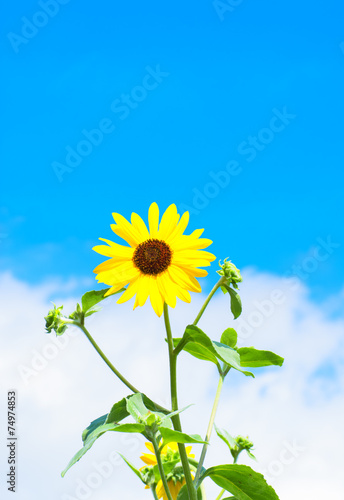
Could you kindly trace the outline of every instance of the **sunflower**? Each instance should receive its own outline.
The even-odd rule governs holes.
[[[170,473],[172,477],[168,478],[168,486],[173,500],[176,500],[180,490],[185,483],[185,478],[179,474],[177,477],[173,477],[173,473]],[[169,443],[162,449],[161,454],[162,462],[165,463],[179,458],[178,443]],[[146,446],[151,453],[145,453],[140,457],[143,462],[149,466],[153,466],[157,465],[157,462],[152,443],[147,442]],[[156,488],[156,492],[159,499],[168,500],[161,478],[157,484]],[[195,458],[195,455],[191,453],[192,446],[186,447],[187,456],[190,458]],[[149,488],[148,484],[145,488]],[[141,470],[145,468],[143,467]]]
[[[159,209],[157,203],[152,203],[148,211],[149,230],[140,216],[135,213],[131,214],[131,224],[121,214],[113,213],[115,224],[110,225],[114,233],[126,241],[131,246],[126,246],[101,238],[108,245],[98,245],[93,248],[96,252],[111,258],[95,268],[97,282],[108,284],[111,288],[107,291],[106,296],[116,293],[129,284],[128,288],[121,296],[117,303],[124,303],[130,299],[136,294],[134,309],[138,306],[143,306],[149,296],[153,308],[158,316],[162,315],[164,303],[174,308],[176,304],[177,297],[186,302],[191,302],[191,297],[189,291],[201,292],[201,288],[195,277],[203,277],[207,275],[207,270],[197,268],[207,266],[216,258],[213,254],[202,250],[210,245],[213,241],[200,237],[204,229],[195,230],[191,235],[183,235],[189,220],[189,215],[187,211],[180,217],[174,204],[170,205],[163,215],[159,224]]]

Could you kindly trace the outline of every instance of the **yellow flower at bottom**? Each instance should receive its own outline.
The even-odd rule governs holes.
[[[180,490],[185,483],[185,479],[184,478],[182,482],[178,481],[176,483],[172,480],[168,480],[168,486],[173,500],[176,500]],[[159,499],[168,500],[168,498],[163,485],[162,481],[160,480],[157,485],[156,492]]]
[[[178,444],[173,442],[168,444],[162,449],[161,454],[162,462],[165,463],[174,460],[179,457]],[[179,492],[182,487],[185,483],[185,480],[182,476],[181,480],[177,480],[172,478],[168,480],[168,486],[173,500],[176,500]],[[144,453],[140,458],[146,465],[151,466],[155,466],[157,462],[152,443],[147,442],[146,445],[147,449],[152,453]],[[163,484],[161,480],[159,480],[156,487],[156,492],[159,499],[168,500]],[[187,456],[190,458],[195,458],[195,454],[191,453],[192,447],[187,445],[186,450]],[[142,467],[140,470],[142,471],[146,467]],[[146,485],[146,489],[151,487]]]
[[[131,224],[121,215],[114,212],[113,216],[116,224],[110,225],[114,233],[126,241],[131,246],[124,246],[102,238],[107,244],[95,246],[92,250],[111,258],[98,266],[94,271],[98,282],[105,283],[111,287],[106,295],[114,294],[129,284],[127,289],[117,302],[122,303],[127,301],[136,295],[134,309],[138,306],[143,306],[149,296],[153,308],[158,316],[162,315],[164,303],[175,308],[177,297],[186,302],[191,302],[191,297],[189,291],[201,292],[201,288],[195,277],[203,277],[207,275],[207,271],[197,268],[208,266],[216,258],[212,253],[202,250],[212,244],[211,240],[200,237],[204,230],[195,230],[191,235],[183,235],[189,220],[189,213],[185,212],[181,218],[174,204],[169,206],[159,221],[159,209],[156,203],[151,204],[148,215],[149,230],[140,216],[135,213],[131,214]]]

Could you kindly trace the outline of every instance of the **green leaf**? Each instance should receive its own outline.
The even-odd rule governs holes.
[[[182,339],[174,339],[176,346],[179,344],[179,340],[185,344],[183,350],[189,353],[195,357],[202,360],[210,361],[214,363],[219,367],[218,360],[210,339],[203,331],[196,326],[192,325],[188,325],[185,331]]]
[[[130,463],[121,453],[117,452],[125,462],[130,468],[139,478],[142,482],[144,482],[142,476],[141,472]]]
[[[226,345],[232,348],[235,348],[237,344],[237,332],[232,328],[227,328],[222,334],[220,341],[221,343]]]
[[[84,446],[75,454],[61,474],[63,478],[70,467],[71,467],[78,461],[82,458],[82,457],[93,445],[98,438],[105,433],[109,431],[119,432],[138,433],[143,433],[146,427],[142,424],[132,423],[126,424],[106,424],[99,426],[92,432],[88,436],[84,443]]]
[[[198,342],[190,342],[184,346],[183,350],[187,352],[193,356],[198,359],[212,362],[219,367],[219,364],[216,355],[213,354],[212,351]],[[182,339],[180,338],[174,338],[174,346],[176,347]]]
[[[256,472],[248,466],[234,464],[232,465],[221,465],[209,468],[201,477],[201,481],[208,477],[209,477],[220,487],[231,493],[239,500],[280,500],[273,488],[267,484],[262,474]]]
[[[238,293],[232,288],[227,285],[224,285],[229,293],[230,295],[230,303],[231,311],[234,317],[234,319],[236,319],[241,315],[242,309],[242,305],[240,297]]]
[[[125,418],[129,416],[129,412],[127,410],[127,400],[135,396],[136,395],[131,394],[126,398],[124,398],[118,402],[113,405],[109,413],[100,417],[93,421],[91,423],[82,433],[82,439],[84,443],[90,433],[94,431],[98,427],[104,424],[117,423],[121,421]],[[156,412],[157,408],[154,402],[149,399],[146,395],[142,394],[143,401],[148,410]],[[169,413],[166,411],[166,415]]]
[[[272,352],[268,351],[261,350],[257,350],[253,347],[243,347],[238,349],[238,353],[240,354],[240,360],[241,366],[246,367],[261,367],[275,365],[282,366],[285,359]]]
[[[107,289],[100,290],[96,290],[90,291],[84,294],[81,299],[82,303],[82,309],[83,313],[87,313],[91,308],[103,300],[108,298],[104,296],[105,294],[110,288],[105,288]],[[115,293],[120,293],[124,291],[125,290],[124,288]],[[95,310],[92,312],[96,312]]]
[[[107,419],[108,415],[107,413],[106,415],[104,415],[91,422],[89,426],[83,431],[82,436],[82,440],[84,444],[86,440],[89,435],[97,428],[107,423]]]
[[[195,434],[190,435],[164,427],[159,427],[159,431],[163,439],[163,445],[173,442],[182,443],[196,443],[205,444],[205,441],[199,435]]]
[[[224,441],[230,450],[233,449],[237,448],[237,444],[235,440],[226,430],[220,429],[215,425],[214,426],[214,427],[218,436]]]
[[[129,416],[129,412],[127,410],[127,398],[123,398],[123,399],[113,405],[108,415],[107,416],[106,423],[117,423],[119,422],[128,416]],[[127,397],[131,397],[131,395]]]
[[[143,395],[140,393],[136,393],[138,394],[135,394],[129,398],[127,398],[127,410],[136,421],[140,421],[142,416],[146,416],[149,410],[148,409],[144,404],[143,401]]]
[[[226,345],[218,342],[212,341],[210,339],[203,331],[196,326],[190,324],[186,329],[182,339],[174,339],[176,346],[181,342],[185,351],[197,358],[215,363],[220,371],[221,369],[219,361],[222,361],[231,367],[245,374],[245,375],[254,377],[253,373],[243,371],[240,365],[240,357],[237,351]]]
[[[240,360],[240,356],[237,351],[219,342],[213,341],[212,343],[216,352],[217,356],[228,365],[233,368],[243,373],[247,376],[250,376],[254,378],[254,375],[250,372],[242,370]]]

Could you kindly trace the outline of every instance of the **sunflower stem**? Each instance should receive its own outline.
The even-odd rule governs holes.
[[[221,500],[221,499],[224,494],[226,490],[224,489],[222,489],[218,496],[217,496],[215,500]]]
[[[155,436],[152,437],[152,442],[154,449],[156,457],[160,475],[168,500],[173,500],[169,489],[167,481],[162,462],[159,447]]]
[[[154,483],[151,488],[152,493],[155,500],[159,500],[156,492],[156,486]]]
[[[223,375],[220,376],[217,389],[213,406],[211,413],[205,440],[206,443],[203,446],[195,478],[195,482],[197,486],[201,473],[202,469],[210,439],[218,406],[222,388],[224,379]]]
[[[201,318],[204,312],[213,296],[216,292],[226,280],[227,279],[223,276],[222,276],[212,289],[204,303],[199,312],[194,322],[193,323],[194,326],[196,326]]]
[[[170,368],[170,381],[171,391],[172,411],[178,411],[177,384],[177,357],[174,352],[173,340],[167,304],[165,302],[164,307],[164,318],[168,344]],[[178,442],[178,447],[182,465],[189,497],[190,500],[197,500],[197,495],[191,474],[190,466],[184,444]],[[182,429],[179,414],[172,416],[171,419],[175,430],[182,432]]]
[[[110,361],[105,354],[100,348],[82,322],[73,321],[69,322],[66,321],[67,324],[72,324],[79,327],[83,332],[92,345],[103,360],[115,375],[134,393],[142,393],[138,389],[129,382],[116,368]],[[168,410],[154,402],[157,409],[164,412],[168,412]]]

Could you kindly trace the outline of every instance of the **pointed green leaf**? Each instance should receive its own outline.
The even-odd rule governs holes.
[[[284,361],[283,358],[270,351],[258,350],[252,347],[243,347],[238,349],[238,353],[240,354],[240,363],[242,367],[263,367],[273,365],[282,366]]]
[[[226,345],[232,348],[235,348],[237,344],[237,332],[232,328],[227,328],[222,334],[220,341],[221,343]]]
[[[118,425],[114,424],[105,424],[98,427],[92,432],[88,436],[85,442],[83,447],[75,454],[61,474],[63,478],[70,467],[71,467],[78,461],[82,458],[82,457],[93,445],[97,439],[105,433],[109,431],[119,432],[138,433],[144,432],[145,428],[144,424],[131,423],[126,424],[122,424]]]
[[[254,378],[254,375],[250,372],[242,370],[240,362],[240,356],[237,351],[225,345],[215,341],[212,342],[212,343],[216,352],[218,357],[228,365],[237,370],[243,373],[247,376],[250,376]]]
[[[165,445],[172,442],[183,443],[197,443],[204,444],[205,442],[199,435],[195,434],[190,435],[164,427],[159,427],[159,431],[163,439],[163,444]]]
[[[175,341],[182,341],[184,345],[183,350],[190,353],[190,354],[199,359],[213,362],[219,367],[218,360],[210,339],[203,331],[196,326],[192,325],[188,325],[185,331],[182,339],[175,339]],[[177,346],[180,342],[175,342]]]
[[[83,431],[82,436],[82,440],[84,444],[86,440],[89,435],[97,428],[107,423],[107,420],[108,414],[104,415],[91,422],[89,426]]]
[[[215,364],[219,367],[219,364],[216,355],[209,349],[198,342],[190,342],[184,346],[183,350],[187,352],[197,359],[213,362]],[[180,338],[174,338],[174,346],[176,347],[182,339]]]
[[[225,286],[227,290],[230,295],[230,303],[231,311],[234,317],[234,319],[236,319],[241,315],[242,309],[242,305],[240,297],[238,293],[232,288],[227,285],[225,285]]]
[[[200,329],[196,326],[190,324],[186,329],[182,339],[174,339],[176,346],[182,341],[183,349],[195,357],[199,359],[210,361],[216,364],[219,370],[222,370],[218,361],[222,361],[231,367],[245,374],[245,375],[255,377],[252,373],[242,370],[240,363],[240,357],[237,351],[226,345],[218,342],[213,341]]]
[[[273,488],[267,484],[262,474],[256,472],[248,466],[234,464],[232,465],[221,465],[209,468],[201,477],[202,481],[204,478],[209,477],[220,487],[231,493],[238,500],[280,500]]]
[[[237,444],[235,440],[226,430],[220,429],[215,425],[214,426],[214,427],[218,436],[224,441],[230,450],[233,449],[237,448]]]
[[[81,299],[82,303],[82,309],[83,313],[85,313],[90,310],[94,306],[106,298],[105,296],[106,292],[111,288],[105,288],[107,289],[100,290],[96,290],[90,291],[84,294]],[[125,289],[126,288],[122,288],[122,289],[115,293],[120,293],[124,291]]]
[[[141,472],[130,463],[121,453],[117,452],[125,462],[130,468],[139,478],[142,482],[144,482],[142,476]]]

